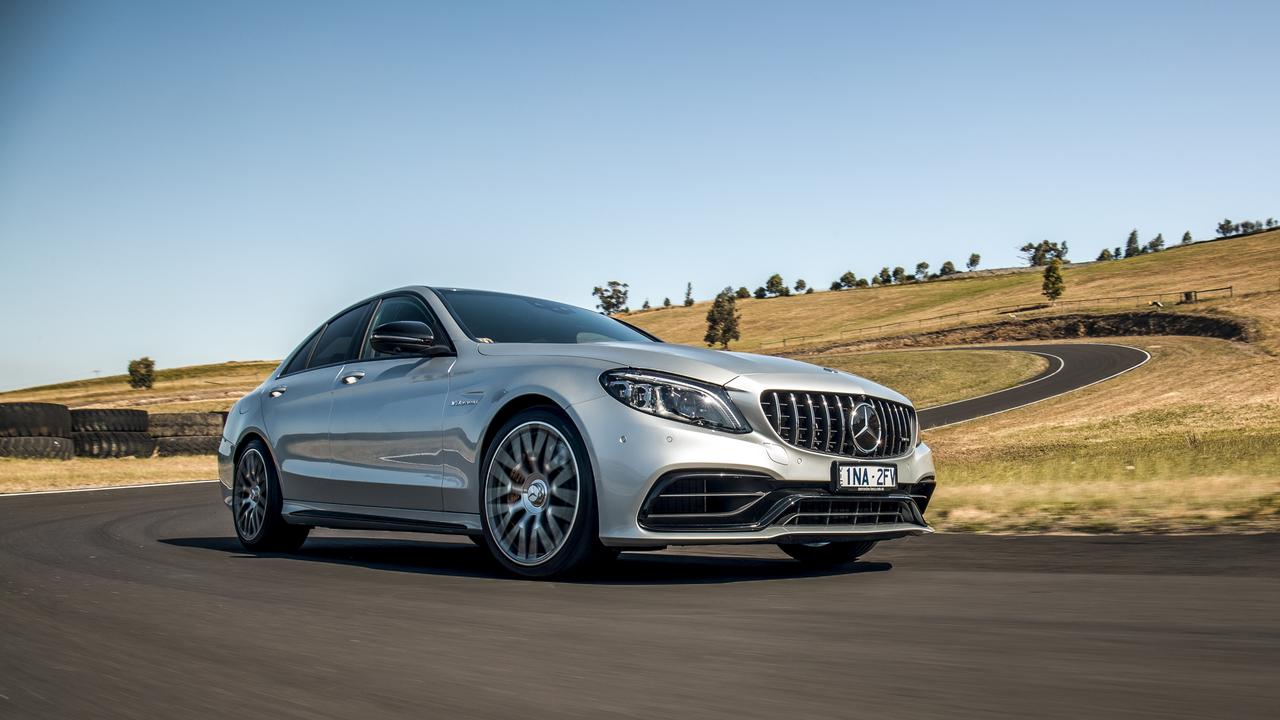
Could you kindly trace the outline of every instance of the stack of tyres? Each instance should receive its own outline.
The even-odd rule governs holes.
[[[156,440],[159,456],[216,454],[218,449],[227,413],[215,412],[201,413],[155,413],[150,416],[150,433]]]
[[[67,460],[73,458],[72,424],[69,411],[65,406],[47,403],[20,402],[16,403],[0,403],[0,456],[9,457],[55,459]]]
[[[70,411],[73,436],[76,456],[99,458],[134,457],[147,458],[155,452],[156,442],[148,432],[148,414],[141,410],[115,409],[80,409]]]

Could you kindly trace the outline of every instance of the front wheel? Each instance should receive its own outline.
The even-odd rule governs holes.
[[[499,430],[484,456],[480,502],[485,545],[506,570],[531,579],[565,575],[591,566],[609,553],[600,543],[594,479],[586,449],[576,429],[560,415],[546,409],[530,409],[508,420]]]
[[[780,544],[779,548],[793,558],[807,565],[827,567],[836,566],[852,562],[875,547],[876,541],[841,541],[831,542],[792,544]]]
[[[306,541],[310,527],[287,524],[281,515],[283,500],[277,474],[264,445],[259,440],[251,440],[237,460],[233,484],[232,505],[234,524],[239,541],[248,550],[260,552],[290,552],[298,549]]]

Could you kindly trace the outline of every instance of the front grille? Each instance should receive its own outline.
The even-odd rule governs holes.
[[[916,412],[908,405],[863,395],[775,390],[762,393],[760,401],[763,412],[774,430],[786,443],[796,447],[826,454],[862,458],[884,458],[904,455],[911,450],[916,424]],[[861,402],[869,403],[880,416],[882,431],[879,444],[868,453],[856,448],[850,430],[853,409]]]
[[[900,497],[872,498],[848,498],[836,496],[804,497],[779,518],[776,524],[793,527],[798,526],[869,526],[895,524],[924,524],[911,498]]]

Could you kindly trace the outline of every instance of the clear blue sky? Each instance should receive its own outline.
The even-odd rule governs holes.
[[[591,306],[590,288],[613,278],[631,283],[632,304],[681,298],[688,280],[701,300],[725,285],[756,287],[775,271],[825,288],[840,272],[983,256],[985,266],[1014,264],[1017,245],[1046,238],[1070,242],[1074,259],[1089,259],[1128,234],[1209,237],[1217,220],[1280,217],[1279,4],[1273,2],[877,3],[618,2],[488,3],[7,2],[0,17],[0,389],[123,371],[129,358],[149,354],[163,367],[230,359],[279,358],[329,313],[364,295],[414,282],[501,289]]]

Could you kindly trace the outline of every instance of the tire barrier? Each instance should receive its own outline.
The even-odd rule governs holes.
[[[144,433],[148,431],[148,413],[143,410],[119,409],[76,409],[70,411],[73,432],[139,432]]]
[[[74,455],[74,447],[72,439],[57,437],[0,437],[0,456],[18,458],[70,460]]]
[[[208,455],[217,453],[227,412],[189,412],[149,414],[144,410],[94,408],[70,410],[65,406],[49,403],[0,403],[0,457],[48,459],[150,457],[158,450],[160,456]]]
[[[146,433],[138,432],[87,432],[73,434],[76,456],[82,457],[101,458],[135,457],[146,458],[152,455],[156,447],[156,440]]]
[[[152,437],[220,436],[225,423],[226,413],[213,412],[187,413],[152,413],[149,418],[148,431]]]
[[[69,438],[72,431],[72,423],[70,413],[65,406],[48,403],[21,402],[17,403],[0,403],[0,437],[42,437]]]
[[[164,437],[156,439],[158,453],[160,457],[187,455],[203,455],[216,454],[221,440],[221,435],[205,435],[203,436],[186,436]]]

